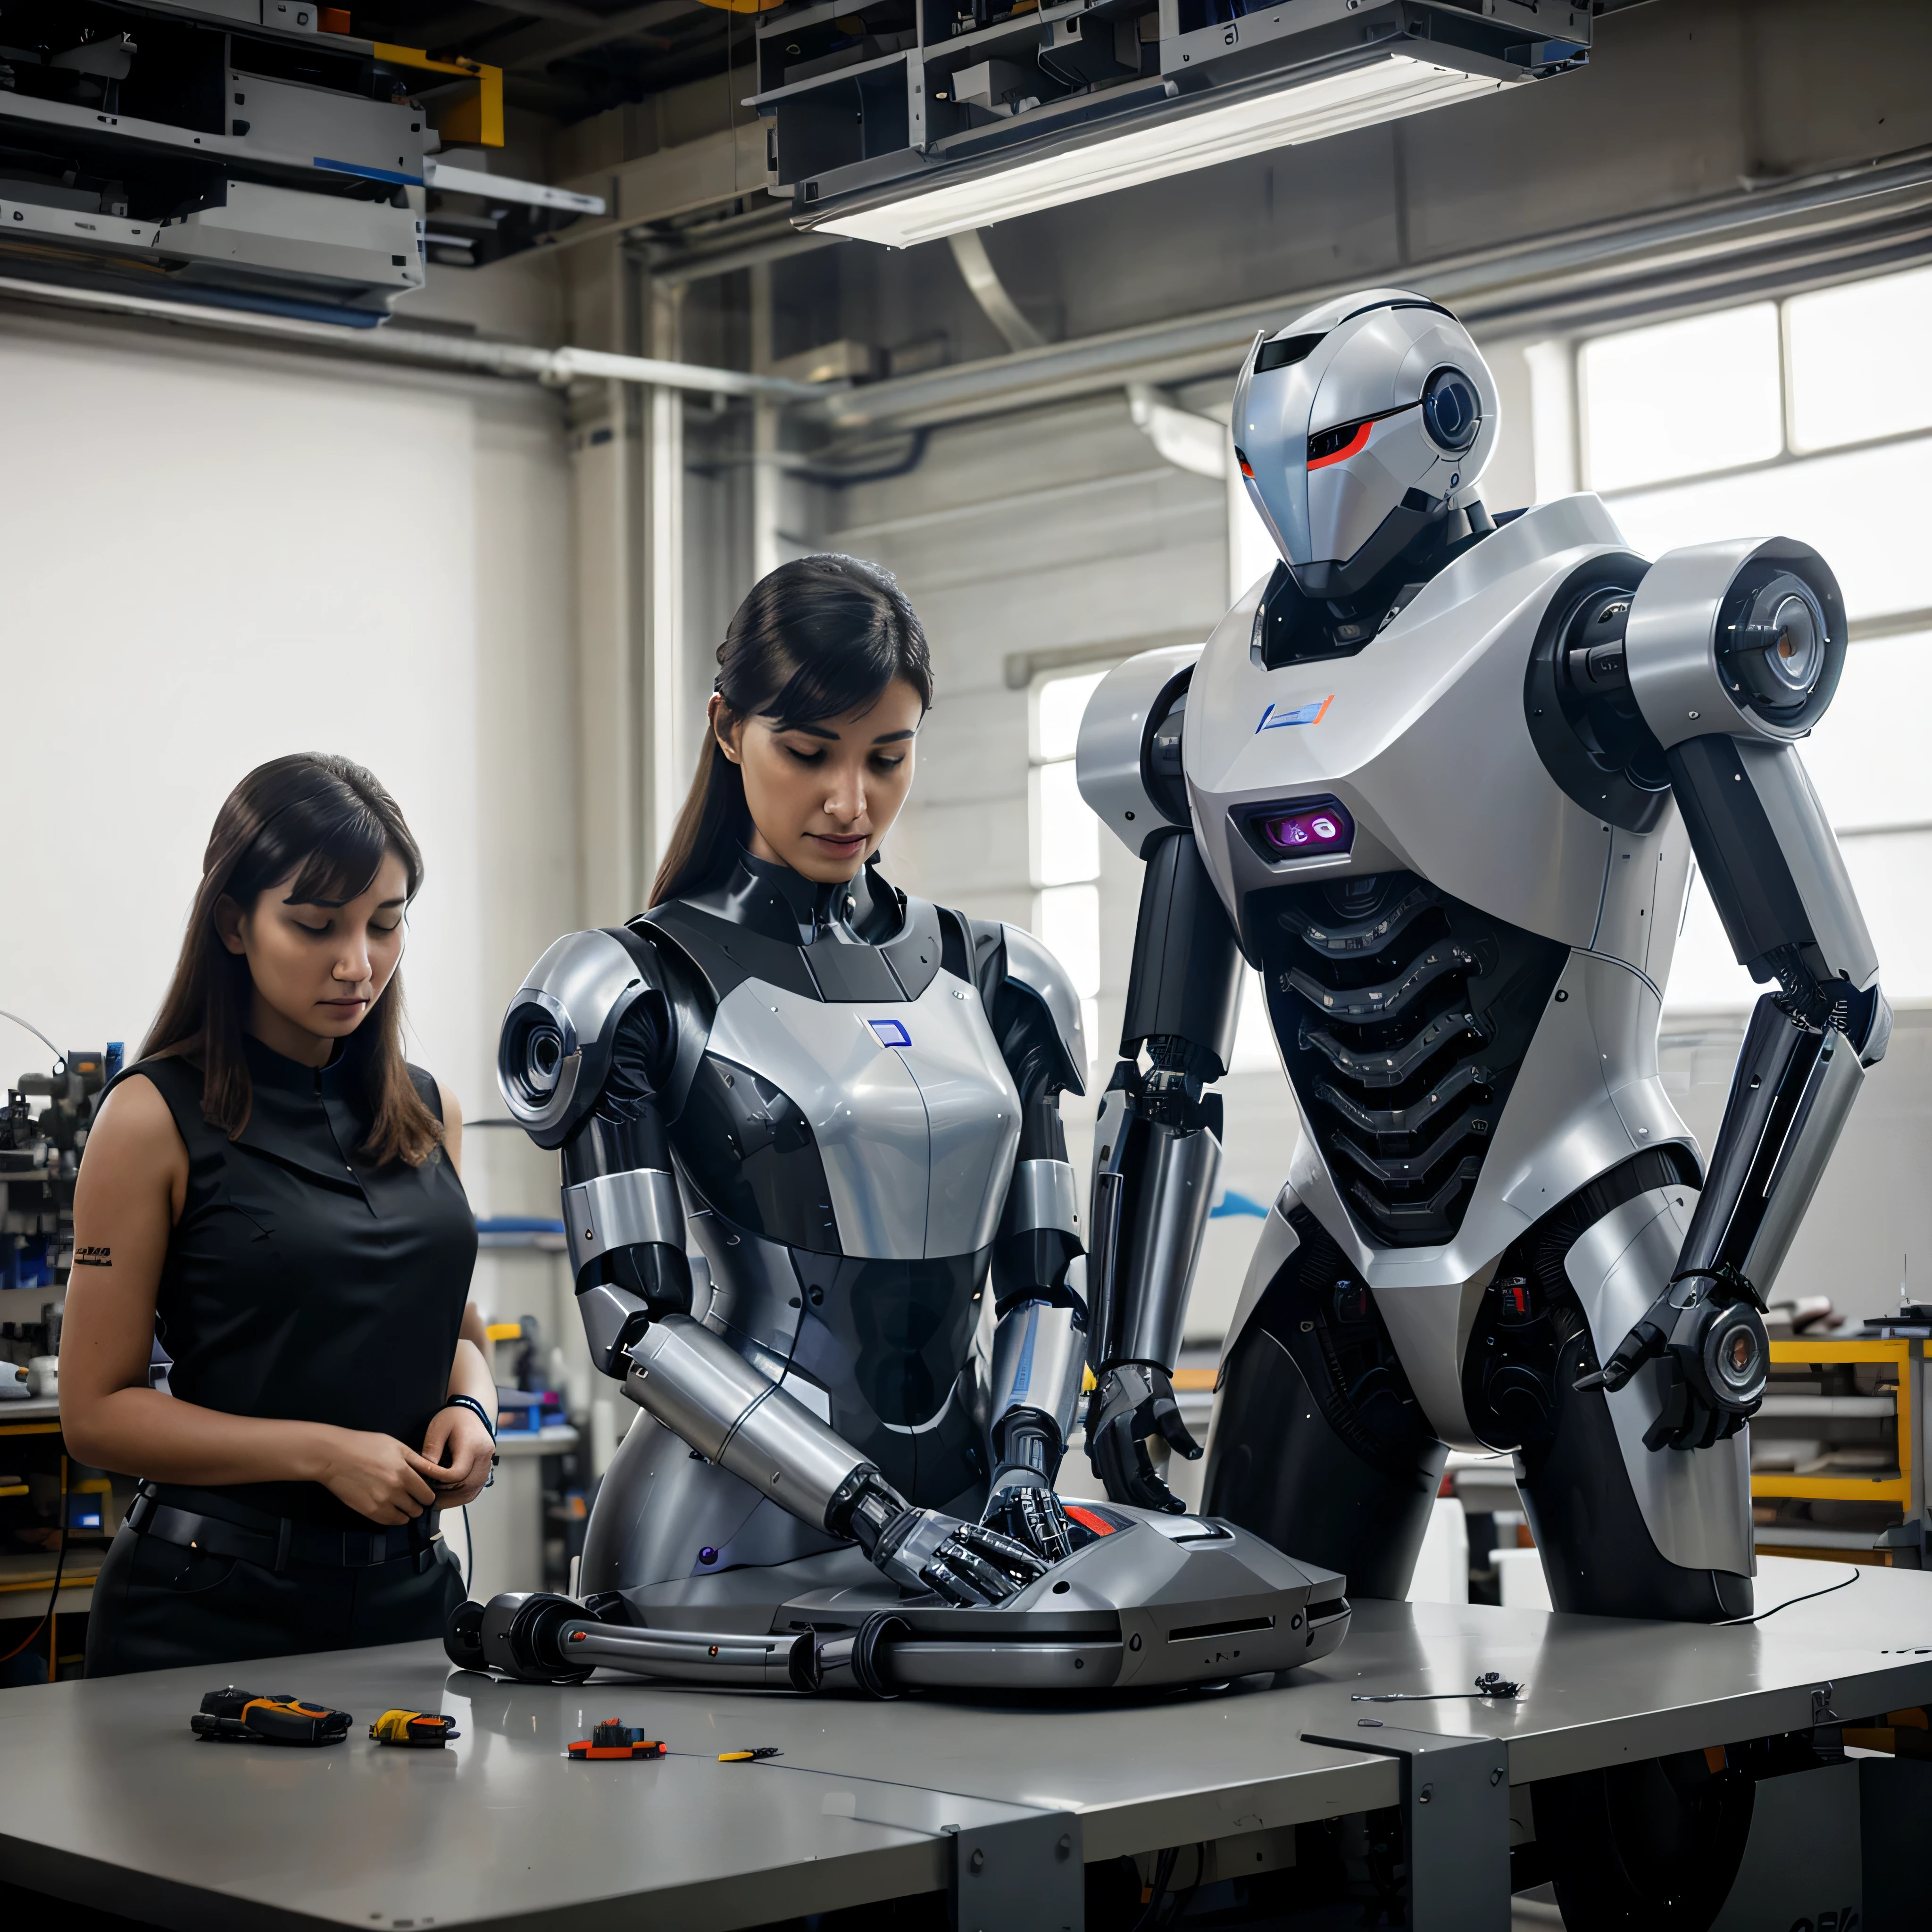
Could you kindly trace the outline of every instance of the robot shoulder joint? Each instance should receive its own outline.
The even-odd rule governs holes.
[[[1137,856],[1145,857],[1152,843],[1169,826],[1188,826],[1192,821],[1182,768],[1182,728],[1189,685],[1205,645],[1168,647],[1138,655],[1109,671],[1094,693],[1082,720],[1076,752],[1077,778],[1082,797],[1099,818]]]
[[[639,997],[663,984],[661,970],[649,940],[628,928],[578,932],[560,939],[540,958],[509,1004],[499,1038],[498,1085],[510,1113],[541,1146],[558,1148],[593,1107],[608,1073],[618,1028]]]
[[[1064,968],[1040,941],[1023,928],[1009,925],[1004,926],[1006,958],[1005,982],[1030,998],[1042,1014],[1063,1060],[1059,1070],[1061,1083],[1076,1094],[1084,1094],[1088,1059],[1080,998]]]

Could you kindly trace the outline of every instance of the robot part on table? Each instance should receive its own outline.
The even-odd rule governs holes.
[[[1204,648],[1150,652],[1112,672],[1087,710],[1077,752],[1083,796],[1147,866],[1121,1051],[1096,1127],[1090,1280],[1095,1460],[1115,1498],[1158,1508],[1168,1496],[1143,1447],[1164,1402],[1221,1135],[1214,1083],[1226,1070],[1242,959],[1256,968],[1304,1124],[1224,1345],[1205,1508],[1380,1597],[1405,1594],[1449,1446],[1510,1450],[1556,1607],[1568,1610],[1708,1622],[1749,1613],[1754,1568],[1745,1426],[1766,1388],[1766,1297],[1890,1020],[1866,926],[1796,746],[1830,704],[1846,650],[1844,605],[1832,572],[1801,542],[1744,538],[1638,557],[1594,495],[1576,495],[1492,519],[1478,488],[1498,433],[1494,381],[1467,332],[1442,307],[1406,291],[1378,289],[1324,304],[1253,345],[1237,386],[1233,420],[1244,478],[1284,560],[1226,615]],[[1658,1078],[1658,1023],[1694,856],[1738,959],[1769,991],[1751,1017],[1708,1170]]]
[[[1059,1094],[1082,1091],[1087,1062],[1077,998],[1059,965],[1029,934],[906,898],[868,869],[849,884],[819,885],[743,853],[724,884],[552,946],[511,1004],[501,1037],[499,1078],[508,1107],[538,1144],[562,1152],[564,1212],[579,1304],[594,1360],[642,1409],[601,1484],[579,1569],[584,1599],[506,1597],[460,1612],[448,1640],[452,1657],[531,1678],[580,1677],[596,1664],[656,1675],[755,1683],[1080,1689],[1197,1682],[1312,1660],[1340,1642],[1349,1618],[1342,1578],[1294,1564],[1252,1533],[1158,1509],[1062,1505],[1052,1486],[1074,1422],[1088,1354],[1078,1190],[1059,1116]],[[1195,1204],[1177,1202],[1169,1245],[1178,1255],[1198,1234]]]

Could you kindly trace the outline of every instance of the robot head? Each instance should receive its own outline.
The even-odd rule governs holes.
[[[1444,308],[1411,291],[1369,290],[1324,304],[1256,344],[1237,385],[1234,404],[1234,438],[1246,488],[1303,592],[1314,597],[1346,598],[1360,590],[1431,523],[1471,504],[1496,440],[1499,402],[1492,376],[1465,328]]]

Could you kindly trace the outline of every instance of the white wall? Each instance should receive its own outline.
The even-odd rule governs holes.
[[[123,1039],[134,1053],[172,968],[209,827],[226,791],[253,765],[294,749],[339,751],[368,766],[395,794],[424,849],[428,872],[404,958],[413,1057],[452,1087],[472,1116],[499,1112],[490,1076],[496,1020],[525,965],[577,916],[568,482],[556,399],[533,390],[388,372],[73,322],[46,326],[10,315],[0,321],[0,530],[10,566],[0,655],[10,833],[0,845],[0,1002],[75,1047]],[[466,1167],[480,1211],[492,1206],[492,1168],[521,1172],[503,1136],[476,1136]],[[1,1028],[0,1071],[16,1072],[45,1059],[28,1035]]]

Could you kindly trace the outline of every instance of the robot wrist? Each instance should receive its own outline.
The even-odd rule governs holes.
[[[875,1466],[865,1462],[854,1469],[834,1496],[826,1513],[825,1524],[829,1533],[856,1541],[869,1558],[874,1558],[880,1540],[891,1524],[905,1514],[910,1506],[880,1474]]]

